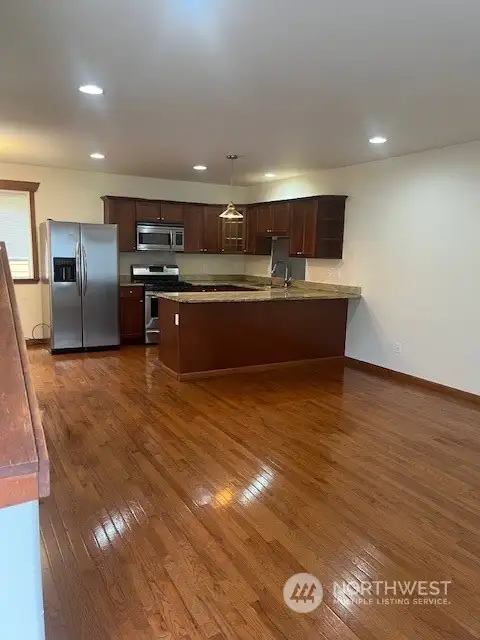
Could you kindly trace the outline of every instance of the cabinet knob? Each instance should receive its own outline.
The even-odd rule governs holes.
[[[161,217],[158,217],[155,219],[160,220],[161,220]]]
[[[145,301],[142,299],[140,299],[140,302],[142,303]]]
[[[298,250],[297,255],[301,255],[302,253],[303,252],[299,251]]]

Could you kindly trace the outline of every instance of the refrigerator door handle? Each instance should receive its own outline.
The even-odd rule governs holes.
[[[87,270],[87,256],[85,248],[84,248],[82,244],[83,260],[83,295],[85,296],[87,292],[88,279]]]
[[[81,272],[80,249],[80,242],[77,241],[76,244],[75,249],[76,271],[76,283],[77,287],[78,295],[81,296]]]

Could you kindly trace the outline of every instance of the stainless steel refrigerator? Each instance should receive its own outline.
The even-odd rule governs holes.
[[[50,349],[52,353],[68,350],[99,349],[118,346],[120,342],[119,335],[119,290],[117,225],[72,223],[49,220],[41,225],[43,301],[45,322],[50,325]]]

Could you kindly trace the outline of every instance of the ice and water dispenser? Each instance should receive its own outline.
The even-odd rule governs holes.
[[[76,282],[76,258],[53,258],[53,278],[54,282]]]

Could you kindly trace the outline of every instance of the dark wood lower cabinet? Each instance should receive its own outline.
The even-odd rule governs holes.
[[[222,302],[189,304],[163,299],[160,321],[161,341],[159,349],[160,360],[181,378],[186,379],[206,372],[342,356],[344,355],[348,303],[347,299],[323,300],[244,302]],[[178,327],[175,322],[175,314],[179,315]]]
[[[145,319],[144,292],[143,287],[122,287],[120,289],[120,338],[122,344],[145,343]]]

